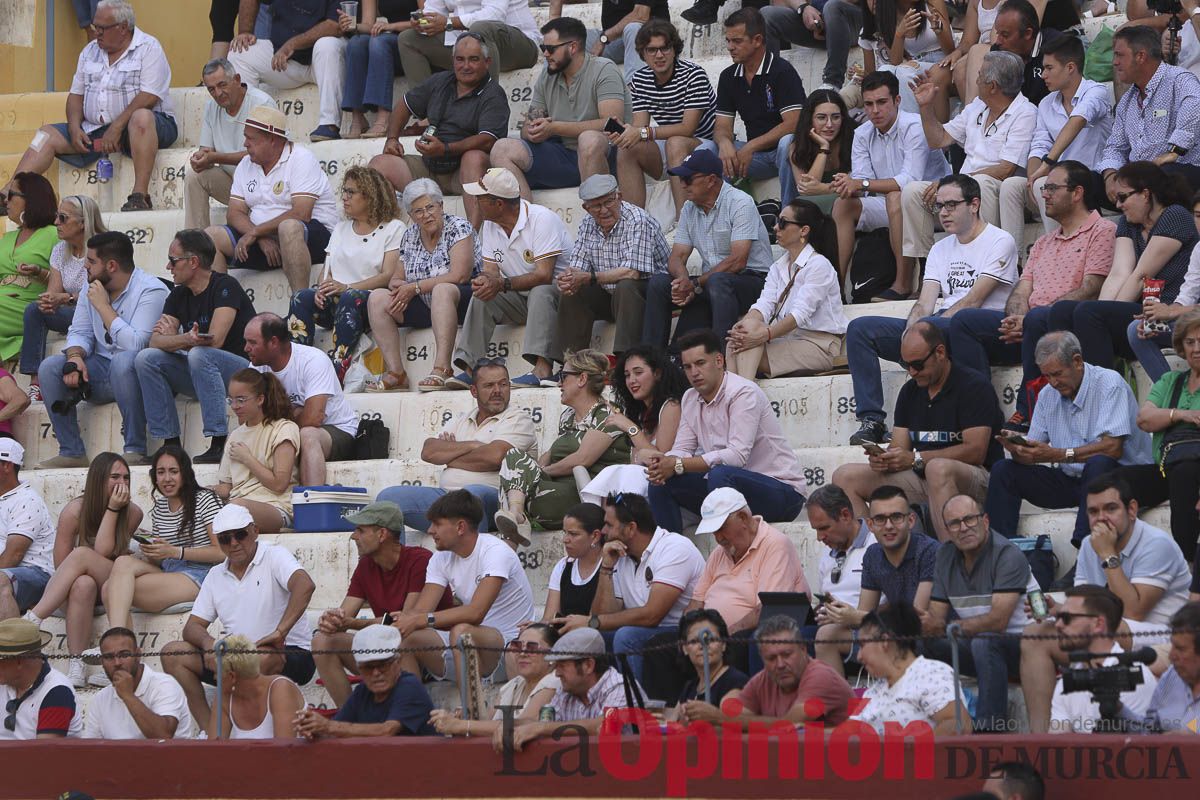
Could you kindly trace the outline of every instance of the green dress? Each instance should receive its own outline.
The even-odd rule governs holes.
[[[522,491],[526,497],[526,514],[530,521],[544,530],[558,529],[566,512],[580,501],[577,485],[573,475],[554,477],[547,475],[535,458],[525,452],[514,449],[507,453],[500,469],[500,495],[503,500],[511,489]],[[550,448],[550,463],[556,463],[577,451],[583,438],[589,431],[598,430],[610,437],[610,444],[597,460],[586,469],[593,478],[605,467],[616,464],[630,464],[631,442],[626,432],[605,423],[612,412],[606,403],[601,400],[577,423],[573,408],[565,408],[559,420],[558,436]]]
[[[0,238],[0,361],[10,360],[19,353],[23,337],[24,315],[26,306],[46,290],[46,283],[35,280],[18,272],[17,266],[24,263],[49,268],[51,251],[58,242],[57,229],[52,225],[38,229],[18,247],[16,242],[21,229],[12,231]]]

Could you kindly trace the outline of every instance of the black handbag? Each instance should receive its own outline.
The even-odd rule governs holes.
[[[1168,469],[1175,464],[1187,461],[1200,460],[1200,429],[1193,425],[1182,423],[1177,423],[1167,430],[1163,436],[1160,459],[1160,472],[1165,476]],[[1179,372],[1167,408],[1177,409],[1183,388],[1188,378],[1189,370]]]
[[[386,459],[388,455],[388,446],[390,438],[390,432],[378,416],[369,416],[365,415],[361,418],[354,440],[354,459],[359,460],[369,460]]]

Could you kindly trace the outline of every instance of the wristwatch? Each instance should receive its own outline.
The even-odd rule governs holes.
[[[600,620],[600,616],[597,614],[592,614],[589,619],[588,624],[591,629],[599,630],[601,625]]]
[[[1101,561],[1102,568],[1107,569],[1113,569],[1120,568],[1121,564],[1121,560],[1119,555],[1114,555],[1106,558]]]
[[[502,280],[502,290],[506,292],[512,291],[512,283],[510,277],[504,277]]]
[[[1173,153],[1180,157],[1185,156],[1189,152],[1188,148],[1184,148],[1180,146],[1172,144],[1169,149]]]
[[[635,424],[628,428],[626,432],[629,437],[634,437],[641,433],[641,428]]]
[[[674,465],[673,470],[676,475],[683,475],[685,470],[684,467],[684,462],[682,457],[678,457]]]
[[[922,455],[919,451],[914,451],[914,458],[911,470],[920,478],[924,478],[926,465]]]
[[[599,38],[599,43],[607,45],[610,41],[609,37],[606,34],[602,33]]]
[[[863,179],[861,182],[861,186],[863,191],[869,193],[870,189],[870,179]]]
[[[1066,448],[1064,454],[1064,458],[1063,463],[1074,463],[1075,459],[1075,452],[1074,448]]]
[[[647,127],[641,127],[639,133],[640,139],[643,141],[647,141],[649,137],[649,131]]]
[[[427,628],[435,628],[435,614],[432,612],[428,612],[426,618]]]

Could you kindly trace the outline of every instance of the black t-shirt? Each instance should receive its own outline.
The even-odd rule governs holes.
[[[387,18],[390,23],[401,22],[410,18],[412,12],[418,9],[417,0],[378,0],[378,15]],[[359,5],[359,15],[361,18],[362,5]]]
[[[1052,28],[1046,27],[1041,32],[1041,42],[1036,48],[1036,53],[1025,62],[1024,75],[1021,93],[1032,103],[1036,105],[1050,93],[1042,77],[1043,65],[1043,56],[1046,46],[1063,38],[1064,34]],[[992,45],[992,51],[1000,50],[998,45]]]
[[[962,431],[970,428],[988,427],[991,431],[987,453],[983,466],[987,468],[1003,457],[1002,447],[994,438],[1000,431],[1003,419],[995,391],[989,379],[969,368],[953,365],[942,390],[931,400],[927,390],[910,379],[901,389],[897,398],[895,410],[895,426],[908,429],[912,448],[924,454],[963,443]]]
[[[633,11],[636,5],[645,5],[650,7],[650,18],[670,21],[671,17],[667,0],[603,0],[601,12],[601,24],[603,29],[607,30]]]
[[[185,286],[175,286],[164,304],[163,313],[180,320],[182,332],[189,331],[195,323],[201,333],[208,332],[213,314],[217,308],[227,307],[235,309],[235,319],[224,339],[221,350],[245,357],[244,328],[256,313],[251,301],[238,281],[226,273],[212,272],[208,286],[198,296]]]
[[[730,667],[712,683],[711,697],[714,705],[719,705],[722,698],[732,690],[744,688],[749,679],[745,674],[733,667]],[[679,704],[692,700],[703,700],[704,698],[699,679],[689,681],[684,688],[678,701]]]

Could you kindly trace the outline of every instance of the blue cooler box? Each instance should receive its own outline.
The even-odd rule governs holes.
[[[297,486],[293,491],[294,531],[302,532],[351,531],[355,527],[341,519],[345,515],[355,513],[369,503],[366,487],[327,486]]]

